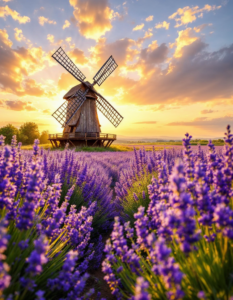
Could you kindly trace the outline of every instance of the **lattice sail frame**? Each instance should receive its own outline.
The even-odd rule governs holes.
[[[100,86],[111,74],[118,66],[113,57],[111,55],[109,58],[96,74],[93,78],[94,79],[94,83],[96,83]]]
[[[120,124],[123,119],[123,118],[113,106],[102,96],[98,93],[95,94],[98,96],[98,97],[96,101],[97,108],[101,111],[106,118],[116,127]]]
[[[69,122],[77,111],[82,105],[85,101],[86,100],[86,96],[85,96],[88,91],[87,89],[83,94],[83,92],[79,90],[75,95],[73,99],[69,101],[65,101],[52,115],[62,126],[62,127],[66,127],[64,126],[69,123]]]
[[[81,82],[83,82],[84,81],[86,77],[78,68],[68,56],[65,52],[60,46],[59,49],[51,56],[61,65],[72,75],[78,80]]]
[[[85,101],[87,92],[89,91],[89,87],[85,83],[84,81],[86,77],[77,67],[61,47],[51,56],[61,65],[72,75],[86,86],[85,92],[82,92],[81,89],[71,97],[73,99],[65,102],[51,115],[64,127],[65,127]],[[118,66],[113,57],[111,55],[109,58],[96,74],[93,79],[94,79],[94,83],[90,88],[98,97],[96,101],[97,107],[110,122],[116,127],[119,125],[123,118],[105,98],[101,95],[92,89],[92,86],[97,83],[100,86],[111,74]]]

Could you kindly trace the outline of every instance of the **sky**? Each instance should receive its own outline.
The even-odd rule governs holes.
[[[187,131],[195,138],[213,138],[222,137],[228,124],[233,125],[233,17],[233,0],[128,0],[124,1],[114,0],[0,0],[0,127],[10,123],[17,127],[26,122],[34,121],[38,124],[40,131],[47,130],[51,133],[59,133],[63,130],[60,125],[51,115],[64,101],[63,96],[73,86],[80,83],[50,56],[61,46],[90,82],[104,62],[112,55],[119,66],[101,86],[96,88],[119,112],[125,118],[116,129],[99,111],[99,116],[102,132],[115,134],[128,138],[155,138],[159,137],[182,138]]]

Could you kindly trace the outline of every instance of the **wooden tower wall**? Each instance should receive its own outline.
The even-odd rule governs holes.
[[[87,98],[86,100],[81,107],[75,114],[70,121],[65,127],[63,131],[65,133],[77,132],[78,133],[99,133],[101,132],[99,120],[97,112],[96,102],[95,99],[91,98]],[[70,100],[67,107],[71,104]]]
[[[79,119],[75,132],[79,132],[83,133],[87,132],[92,133],[97,133],[101,132],[100,125],[97,112],[96,102],[95,100],[91,98],[87,98],[80,109],[81,110]]]

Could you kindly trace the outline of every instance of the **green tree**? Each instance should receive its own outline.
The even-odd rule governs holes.
[[[0,135],[6,136],[5,137],[5,144],[11,144],[11,140],[13,136],[13,135],[17,135],[18,137],[19,131],[19,130],[11,124],[9,124],[5,126],[1,128],[0,129]]]
[[[41,144],[49,143],[48,142],[48,133],[49,135],[48,131],[42,131],[42,132],[39,139]]]
[[[24,143],[27,144],[33,144],[35,139],[37,139],[41,136],[40,135],[37,123],[31,122],[27,122],[22,125],[21,126],[19,130],[19,135],[20,137],[24,137]],[[27,140],[26,138],[27,136]]]

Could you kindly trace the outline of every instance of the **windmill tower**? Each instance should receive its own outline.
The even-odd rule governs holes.
[[[101,128],[97,112],[97,108],[101,111],[106,118],[116,127],[119,125],[123,118],[117,111],[102,95],[98,93],[94,87],[95,84],[101,85],[107,78],[117,67],[117,65],[112,55],[109,58],[96,74],[93,79],[94,80],[92,84],[87,81],[84,81],[86,77],[77,67],[61,47],[51,56],[81,83],[70,89],[62,98],[66,100],[52,115],[61,125],[63,128],[63,134],[50,134],[49,139],[53,147],[63,146],[68,142],[74,146],[81,146],[85,145],[92,146],[101,146],[108,147],[116,139],[116,135],[101,133]]]

